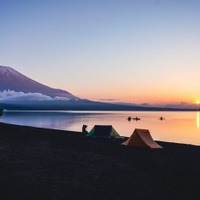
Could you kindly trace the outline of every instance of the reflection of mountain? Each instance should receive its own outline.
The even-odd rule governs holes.
[[[24,125],[38,127],[52,128],[54,129],[58,128],[60,129],[64,129],[69,125],[68,122],[73,123],[73,116],[70,116],[64,113],[54,112],[56,113],[40,112],[5,112],[5,114],[1,121],[4,122],[13,124]]]
[[[69,130],[72,125],[73,127],[76,123],[81,125],[76,129],[81,131],[82,124],[81,121],[87,117],[95,114],[89,113],[79,113],[57,112],[48,112],[50,111],[44,112],[35,111],[29,112],[23,111],[21,112],[13,111],[11,112],[5,112],[5,115],[1,118],[1,122],[5,122],[6,123],[22,125],[29,126],[45,128],[58,129],[66,130],[67,129]]]
[[[0,66],[0,89],[1,91],[6,90],[12,90],[17,92],[32,93],[39,93],[50,96],[51,97],[59,96],[60,97],[65,97],[71,99],[76,99],[78,98],[68,92],[60,89],[57,89],[51,88],[47,86],[37,82],[27,77],[10,67]]]

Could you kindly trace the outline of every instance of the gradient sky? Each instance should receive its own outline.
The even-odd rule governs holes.
[[[194,0],[0,0],[0,65],[9,66],[37,81],[55,88],[62,88],[81,98],[85,98],[93,100],[111,100],[119,102],[144,103],[160,104],[185,102],[192,103],[200,99],[200,0]]]

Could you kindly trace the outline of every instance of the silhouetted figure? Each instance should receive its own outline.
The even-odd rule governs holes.
[[[163,120],[164,120],[164,118],[162,116],[158,119]]]
[[[128,120],[129,121],[131,121],[131,117],[129,115]]]
[[[82,133],[86,135],[87,133],[88,135],[88,133],[87,129],[86,131],[87,125],[83,125],[82,128]]]

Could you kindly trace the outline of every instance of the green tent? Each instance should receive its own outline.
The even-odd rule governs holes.
[[[111,125],[95,125],[92,129],[87,135],[88,137],[92,137],[107,138],[120,138],[120,136],[116,131]]]

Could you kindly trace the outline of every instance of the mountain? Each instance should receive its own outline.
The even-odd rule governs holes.
[[[33,80],[22,74],[10,67],[2,66],[0,66],[0,91],[9,90],[17,92],[32,93],[39,93],[52,97],[64,97],[68,99],[79,99],[79,98],[64,90],[52,88],[40,83]]]
[[[0,109],[13,110],[95,110],[130,111],[161,111],[188,110],[193,110],[191,109],[187,109],[164,107],[155,107],[148,104],[143,105],[118,103],[109,103],[93,101],[79,98],[68,92],[64,90],[52,88],[40,83],[35,81],[20,73],[10,67],[0,66]]]

